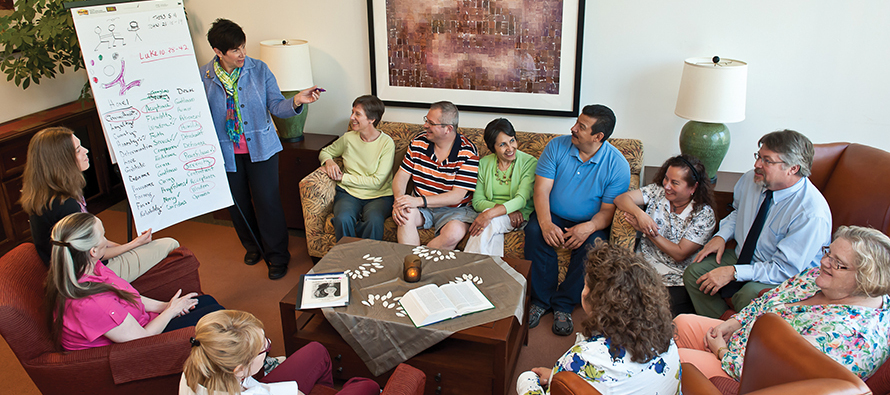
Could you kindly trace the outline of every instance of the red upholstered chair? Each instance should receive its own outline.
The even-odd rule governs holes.
[[[727,378],[716,378],[709,380],[690,364],[683,364],[683,392],[690,395],[719,393],[728,394],[798,394],[809,395],[832,394],[869,394],[873,391],[852,372],[814,347],[778,315],[767,313],[756,320],[746,347],[742,377],[739,383]],[[875,390],[875,394],[884,394]]]
[[[44,286],[47,270],[32,243],[22,243],[0,259],[0,332],[34,383],[43,394],[173,394],[177,392],[183,364],[190,350],[189,338],[194,335],[194,328],[187,328],[138,340],[85,350],[59,353],[54,349],[45,315],[44,298]],[[161,300],[169,299],[179,289],[200,292],[201,288],[197,272],[199,264],[193,254],[185,248],[179,248],[148,272],[132,283],[145,296]]]
[[[422,395],[424,391],[426,376],[423,372],[409,365],[403,363],[398,365],[383,389],[381,395]],[[337,390],[327,387],[317,386],[307,395],[333,395],[337,393]]]

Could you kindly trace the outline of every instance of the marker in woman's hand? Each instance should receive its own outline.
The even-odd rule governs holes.
[[[315,91],[318,92],[326,92],[326,90],[322,88],[316,88]]]

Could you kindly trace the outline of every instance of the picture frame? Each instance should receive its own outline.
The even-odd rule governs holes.
[[[388,106],[426,108],[433,102],[445,100],[453,102],[461,111],[471,111],[552,116],[577,117],[580,110],[580,96],[585,0],[544,0],[532,2],[501,0],[367,0],[371,81],[372,92]]]

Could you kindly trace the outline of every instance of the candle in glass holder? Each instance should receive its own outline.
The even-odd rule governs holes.
[[[420,257],[414,254],[410,254],[405,257],[404,263],[403,276],[405,281],[413,283],[419,281],[421,277],[421,271],[422,262]]]

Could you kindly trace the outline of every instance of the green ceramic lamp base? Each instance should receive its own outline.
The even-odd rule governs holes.
[[[682,153],[696,157],[705,165],[709,178],[715,182],[717,171],[727,152],[730,142],[730,135],[728,127],[724,124],[720,123],[710,123],[694,121],[689,121],[682,128],[679,140],[680,148]]]
[[[309,110],[308,105],[304,105],[301,113],[295,116],[288,118],[280,118],[272,116],[275,125],[279,136],[282,142],[298,142],[304,140],[303,132],[307,116]],[[295,95],[299,93],[299,91],[283,91],[282,93],[286,99],[292,100]]]

